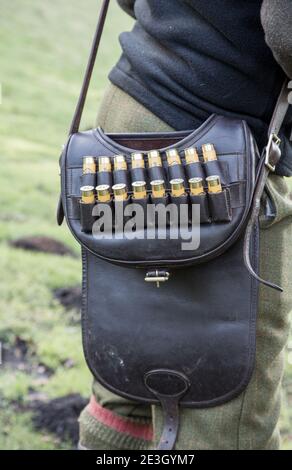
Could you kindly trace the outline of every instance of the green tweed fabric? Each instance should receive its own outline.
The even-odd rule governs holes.
[[[79,441],[82,447],[83,447],[87,450],[141,450],[148,450],[149,446],[148,442],[144,440],[136,438],[125,433],[120,433],[101,423],[97,420],[85,409],[84,409],[81,414],[79,419],[80,431]],[[114,411],[118,414],[117,410]]]
[[[284,349],[288,338],[289,328],[289,315],[292,305],[291,279],[292,275],[292,201],[287,180],[271,174],[267,190],[274,201],[277,215],[273,222],[267,222],[262,214],[260,237],[261,241],[260,268],[261,276],[282,286],[285,290],[282,294],[261,285],[257,329],[257,341],[256,364],[252,379],[245,391],[237,398],[221,406],[201,410],[181,409],[181,423],[176,450],[236,450],[279,449],[280,443],[278,424],[281,402],[281,384],[284,366]],[[158,118],[117,87],[110,85],[105,95],[98,117],[98,124],[107,132],[123,132],[168,131],[172,129]],[[84,410],[80,418],[80,441],[83,446],[93,449],[137,449],[137,439],[122,439],[117,432],[107,428],[90,418]],[[94,381],[93,392],[97,401],[103,406],[122,416],[126,416],[138,422],[150,420],[151,414],[150,407],[131,402],[111,394]],[[154,431],[154,441],[151,445],[152,449],[157,445],[162,429],[162,412],[160,407],[152,406],[152,420]],[[148,442],[140,442],[141,449],[147,448]]]
[[[139,403],[126,400],[123,398],[114,394],[106,389],[95,381],[94,381],[92,389],[94,395],[97,402],[103,407],[118,414],[119,416],[131,419],[140,424],[150,424],[152,416],[150,406],[141,406]]]
[[[103,101],[100,107],[97,119],[97,125],[103,128],[104,132],[130,132],[134,133],[145,132],[151,132],[155,131],[160,132],[165,132],[173,130],[169,125],[165,123],[155,115],[122,90],[110,83],[104,95]]]

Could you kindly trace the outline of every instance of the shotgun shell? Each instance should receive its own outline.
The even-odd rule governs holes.
[[[133,169],[138,168],[145,168],[145,164],[144,157],[143,153],[137,152],[136,153],[132,153],[131,156],[132,167]]]
[[[217,160],[217,156],[215,148],[213,144],[212,144],[209,143],[202,146],[203,157],[205,162]]]
[[[152,192],[152,197],[155,198],[161,198],[165,197],[165,182],[162,180],[155,180],[150,183],[151,184]]]
[[[197,150],[195,147],[191,147],[184,150],[186,165],[193,163],[199,162],[199,158]]]
[[[127,164],[126,159],[124,155],[117,155],[115,156],[114,157],[114,170],[127,170]]]
[[[212,176],[210,176],[206,178],[206,180],[208,184],[208,189],[209,193],[218,193],[222,192],[222,188],[220,180],[220,177],[216,175]]]
[[[146,187],[146,183],[147,182],[143,181],[132,182],[133,192],[133,199],[137,199],[135,200],[141,199],[145,199],[147,196]]]
[[[158,167],[162,167],[162,160],[160,154],[160,152],[156,150],[153,150],[148,153],[148,158],[149,168]]]
[[[174,197],[180,197],[184,195],[185,194],[184,181],[185,180],[178,178],[180,179],[174,179],[170,181],[171,189],[171,195]]]
[[[191,178],[189,181],[190,191],[191,195],[203,195],[204,193],[203,182],[202,178],[196,177],[195,178]]]
[[[81,194],[81,199],[82,203],[87,204],[91,204],[95,202],[95,196],[94,187],[92,186],[84,186],[80,188]]]
[[[181,160],[178,151],[175,149],[169,149],[171,150],[167,150],[166,153],[167,158],[168,166],[177,165],[181,165]]]
[[[128,196],[127,191],[126,185],[124,184],[117,184],[112,187],[112,188],[114,195],[115,202],[116,201],[122,201],[126,200]]]
[[[110,186],[108,185],[100,185],[96,187],[97,196],[97,200],[104,203],[109,202],[111,198],[110,191]]]
[[[96,165],[95,158],[91,156],[84,156],[83,159],[83,174],[95,174],[96,172]]]
[[[99,172],[111,172],[111,162],[110,157],[107,157],[103,156],[98,159],[98,168]]]

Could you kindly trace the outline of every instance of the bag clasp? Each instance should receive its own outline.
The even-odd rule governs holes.
[[[170,274],[169,272],[162,270],[157,270],[153,271],[148,271],[145,277],[145,282],[147,282],[151,283],[155,282],[157,286],[157,288],[159,288],[161,282],[165,282],[169,280]]]

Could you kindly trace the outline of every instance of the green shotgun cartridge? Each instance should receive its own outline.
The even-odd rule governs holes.
[[[137,152],[133,153],[132,152],[131,157],[132,169],[139,168],[145,168],[145,164],[144,157],[143,153]]]
[[[110,157],[104,156],[103,156],[98,159],[98,168],[99,172],[111,172],[112,167],[111,166],[111,162]]]
[[[185,195],[184,180],[180,178],[178,179],[174,179],[170,181],[171,189],[171,195],[174,197],[180,197],[184,195]]]
[[[202,146],[203,157],[205,162],[217,160],[217,156],[215,148],[213,144],[212,144],[209,143]]]
[[[216,175],[212,176],[210,176],[206,178],[206,180],[208,184],[208,192],[211,193],[218,193],[222,192],[222,188],[221,184],[220,177]]]
[[[111,200],[110,187],[109,185],[100,185],[96,187],[97,196],[97,200],[104,203],[108,202]]]
[[[115,202],[116,201],[122,201],[127,200],[128,196],[127,192],[127,188],[125,184],[117,184],[112,187],[112,188],[114,195]]]
[[[165,188],[165,184],[164,180],[154,180],[149,184],[151,184],[152,192],[152,197],[155,198],[161,198],[165,197],[165,192],[166,194]]]
[[[148,152],[148,160],[149,168],[158,167],[162,167],[162,161],[161,157],[160,152],[156,150],[151,150],[153,151]]]
[[[132,182],[133,194],[133,199],[137,200],[142,199],[146,199],[147,195],[146,187],[146,183],[147,182],[143,181]]]
[[[83,174],[95,174],[96,172],[96,162],[94,157],[90,156],[84,156],[83,159]]]
[[[204,194],[203,179],[198,177],[193,178],[189,179],[190,194],[193,195],[202,195]]]
[[[124,155],[115,155],[114,158],[114,169],[115,171],[120,170],[127,170],[127,164],[126,159]]]
[[[168,166],[177,165],[181,165],[181,159],[179,154],[177,150],[178,149],[169,149],[171,150],[167,150],[166,153],[167,158]]]
[[[95,202],[95,196],[94,187],[92,186],[84,186],[80,188],[81,194],[81,199],[82,203],[87,204],[91,204]]]
[[[184,150],[186,165],[199,162],[199,158],[197,150],[195,147],[191,147]]]

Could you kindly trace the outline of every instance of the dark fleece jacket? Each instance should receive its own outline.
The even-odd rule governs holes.
[[[136,19],[133,31],[121,34],[120,40],[123,51],[122,57],[110,74],[110,80],[166,122],[177,130],[192,129],[199,126],[210,114],[215,113],[246,120],[253,132],[261,150],[266,143],[268,126],[274,106],[285,76],[291,69],[291,60],[288,21],[283,21],[281,10],[285,6],[285,19],[292,15],[292,0],[213,0],[209,3],[204,0],[118,0],[121,6]],[[281,135],[283,141],[284,157],[277,169],[277,174],[292,175],[292,146],[289,142],[292,119],[292,112],[287,119]],[[279,61],[281,68],[274,58]]]
[[[288,77],[292,78],[292,36],[291,32],[292,24],[292,0],[263,0],[261,11],[261,20],[265,35],[265,39],[268,45],[271,49],[275,58],[284,70]],[[134,8],[135,0],[118,0],[119,5],[130,15],[135,18]]]
[[[275,58],[289,77],[292,78],[292,36],[291,32],[292,24],[292,0],[264,0],[262,5],[261,14],[261,19],[265,34],[265,39],[272,51]]]

